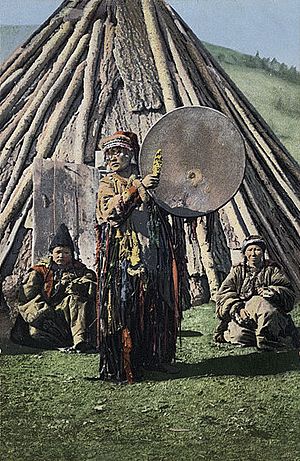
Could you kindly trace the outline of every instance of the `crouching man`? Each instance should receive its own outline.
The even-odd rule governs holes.
[[[66,225],[62,224],[59,228],[51,243],[49,250],[51,254],[50,258],[44,259],[40,261],[30,269],[20,289],[19,296],[19,313],[11,333],[12,342],[34,347],[49,348],[62,348],[67,351],[85,352],[92,348],[94,337],[93,331],[95,327],[95,274],[80,262],[74,259],[74,245]]]
[[[295,294],[291,283],[279,265],[273,262],[265,260],[266,243],[260,236],[252,235],[245,239],[242,245],[242,251],[244,258],[243,262],[233,268],[219,289],[216,300],[216,312],[220,322],[215,335],[216,342],[226,342],[243,346],[255,346],[259,349],[268,350],[285,347],[296,348],[300,346],[299,333],[291,317],[288,313],[292,310],[295,299]]]

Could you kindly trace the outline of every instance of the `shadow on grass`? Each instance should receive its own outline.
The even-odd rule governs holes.
[[[201,331],[187,330],[182,330],[181,333],[181,337],[198,337],[203,336],[203,333],[199,332]]]
[[[175,364],[179,372],[171,375],[166,373],[145,373],[145,378],[155,381],[162,381],[168,379],[178,379],[191,377],[196,378],[211,376],[239,376],[252,377],[262,375],[274,375],[290,371],[300,370],[299,351],[285,351],[280,353],[272,352],[267,352],[261,353],[255,352],[247,355],[218,357],[207,359],[195,364],[179,363]]]
[[[44,349],[32,347],[16,344],[7,339],[6,341],[0,341],[0,346],[1,354],[6,356],[17,355],[24,355],[33,354],[33,355],[41,353],[45,351],[47,349]]]

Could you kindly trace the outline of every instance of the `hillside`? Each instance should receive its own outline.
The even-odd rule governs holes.
[[[247,97],[252,104],[267,122],[271,128],[292,155],[300,162],[300,141],[299,137],[300,109],[300,73],[294,68],[289,69],[285,64],[279,63],[275,59],[261,58],[257,55],[251,56],[223,47],[205,43],[205,45],[211,53],[218,61],[230,77]],[[12,51],[29,37],[38,26],[30,25],[26,26],[0,26],[0,41],[1,45],[0,56],[0,61],[5,60]]]
[[[299,135],[300,113],[300,73],[294,71],[294,67],[288,71],[286,65],[282,74],[282,66],[279,62],[273,69],[271,63],[277,61],[273,60],[271,61],[257,57],[249,56],[230,49],[205,43],[205,45],[211,53],[218,61],[223,68],[265,120],[284,145],[300,164],[300,139]],[[256,61],[257,67],[253,67]]]

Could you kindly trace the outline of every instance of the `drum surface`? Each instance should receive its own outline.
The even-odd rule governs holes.
[[[245,167],[245,147],[243,139],[239,131],[231,120],[219,111],[203,106],[194,106],[190,107],[180,107],[168,113],[155,123],[148,132],[142,145],[139,157],[139,168],[142,176],[152,173],[154,156],[157,150],[161,149],[163,159],[159,187],[149,193],[159,205],[167,211],[175,215],[185,217],[201,216],[216,210],[228,202],[238,190],[243,179]]]

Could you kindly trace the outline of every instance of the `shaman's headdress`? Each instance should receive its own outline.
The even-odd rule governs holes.
[[[127,131],[118,131],[113,134],[102,139],[100,145],[100,146],[104,153],[104,157],[106,161],[106,154],[111,148],[116,147],[122,147],[127,149],[132,155],[136,161],[139,150],[139,147],[137,135],[135,133]]]

